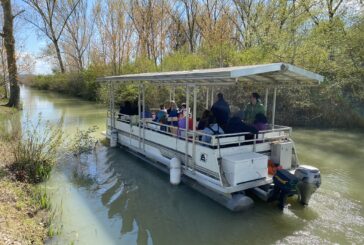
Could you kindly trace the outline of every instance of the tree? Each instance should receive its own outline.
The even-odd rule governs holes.
[[[4,91],[4,98],[8,99],[8,90],[7,73],[7,65],[6,56],[6,52],[4,44],[4,41],[3,36],[0,41],[1,41],[0,52],[0,68],[2,75],[2,84]]]
[[[35,18],[26,18],[26,20],[34,26],[50,40],[54,46],[59,64],[59,68],[63,74],[65,72],[65,68],[63,62],[59,43],[61,36],[70,17],[75,10],[80,0],[75,1],[70,9],[67,9],[68,12],[64,13],[61,12],[65,9],[61,6],[65,6],[66,2],[54,0],[44,0],[40,1],[36,0],[22,0],[36,13]]]
[[[1,0],[1,4],[3,9],[3,18],[4,16],[3,25],[3,33],[0,34],[4,39],[4,45],[6,50],[8,70],[9,75],[10,91],[10,97],[7,106],[12,107],[19,107],[19,95],[20,89],[18,84],[17,71],[16,59],[15,54],[15,43],[13,31],[13,21],[15,17],[12,12],[11,0]]]
[[[77,7],[73,12],[66,23],[66,30],[63,36],[62,41],[62,45],[66,55],[70,57],[75,64],[78,71],[83,71],[86,65],[87,59],[85,57],[90,46],[90,42],[93,34],[95,20],[92,16],[88,15],[89,6],[88,5],[88,1],[84,0],[80,0],[80,1]],[[75,4],[75,0],[71,0],[66,2],[63,7],[64,9],[63,13],[67,13],[71,12],[73,7]],[[67,15],[62,18],[66,19]]]

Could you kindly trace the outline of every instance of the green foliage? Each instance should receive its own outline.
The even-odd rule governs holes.
[[[39,75],[30,80],[30,86],[43,90],[49,90],[72,95],[78,97],[80,97],[89,100],[97,100],[98,90],[100,85],[96,81],[98,74],[92,70],[88,70],[82,73],[69,73],[61,74],[63,73],[58,73],[51,75]]]
[[[50,210],[51,208],[50,198],[46,192],[47,191],[40,189],[42,188],[35,188],[33,194],[33,200],[37,206],[38,206],[42,209]]]
[[[208,67],[208,63],[206,61],[201,55],[188,53],[186,52],[180,51],[171,54],[165,57],[161,66],[164,72],[165,71],[171,71],[188,70],[199,69]]]
[[[24,125],[22,136],[14,145],[12,150],[15,160],[11,167],[18,179],[22,181],[27,181],[33,183],[40,183],[48,178],[53,166],[55,165],[58,151],[62,143],[63,129],[62,131],[63,119],[59,120],[55,125],[50,123],[49,121],[43,121],[40,113],[36,124],[34,124],[28,117]]]
[[[75,136],[72,138],[70,144],[67,151],[75,156],[80,156],[81,154],[85,154],[89,153],[94,149],[97,142],[98,141],[92,134],[97,131],[98,127],[94,126],[87,129],[88,130],[83,130],[77,129]]]

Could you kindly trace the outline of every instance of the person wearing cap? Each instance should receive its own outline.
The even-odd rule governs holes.
[[[250,98],[250,102],[246,107],[244,111],[244,119],[245,123],[249,124],[253,124],[254,121],[257,114],[260,113],[264,115],[265,115],[265,109],[263,104],[261,102],[259,93],[253,92]]]
[[[218,93],[217,96],[218,100],[215,102],[211,108],[211,111],[213,115],[216,119],[217,124],[221,127],[224,128],[228,121],[230,113],[230,108],[229,104],[225,101],[222,93]]]

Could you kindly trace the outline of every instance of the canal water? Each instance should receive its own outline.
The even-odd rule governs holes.
[[[255,207],[245,212],[233,213],[199,193],[183,185],[175,187],[170,185],[167,176],[121,149],[113,149],[99,145],[96,152],[76,162],[64,159],[54,171],[46,186],[50,194],[53,207],[57,210],[55,224],[61,232],[59,236],[49,241],[48,244],[230,244],[364,244],[364,133],[335,130],[316,130],[297,129],[293,132],[301,162],[317,166],[322,172],[322,186],[313,197],[308,207],[303,207],[291,200],[288,207],[281,213],[274,204],[261,202],[256,199]],[[27,116],[33,120],[37,119],[40,112],[43,118],[55,121],[64,116],[64,128],[69,138],[77,128],[86,129],[95,125],[99,127],[99,132],[104,131],[106,111],[104,107],[93,103],[49,92],[38,91],[23,87],[21,93],[24,109],[21,114],[24,120]]]

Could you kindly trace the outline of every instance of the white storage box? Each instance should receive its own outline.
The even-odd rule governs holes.
[[[274,143],[270,146],[272,147],[271,154],[271,160],[275,163],[279,163],[282,167],[284,169],[291,169],[292,155],[292,150],[293,146],[292,142],[280,142],[278,143]]]
[[[229,184],[233,186],[241,183],[264,178],[268,177],[268,156],[258,153],[250,152],[248,153],[244,153],[225,156],[222,159],[222,167],[226,177]]]

